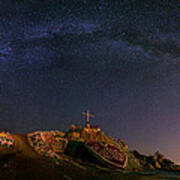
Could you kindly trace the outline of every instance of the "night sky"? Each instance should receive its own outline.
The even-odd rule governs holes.
[[[41,129],[54,129],[67,130],[71,124],[78,124],[84,126],[85,122],[81,112],[89,109],[97,117],[92,120],[92,124],[97,125],[107,134],[122,139],[127,142],[130,148],[146,154],[152,154],[158,150],[174,161],[180,162],[180,0],[153,0],[149,1],[127,0],[110,1],[106,0],[48,0],[44,1],[34,0],[0,0],[0,130],[8,130],[13,133],[25,133]]]

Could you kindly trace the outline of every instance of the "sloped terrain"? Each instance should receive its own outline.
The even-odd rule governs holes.
[[[86,145],[86,149],[90,148],[89,153],[91,150],[91,154],[96,154],[97,158],[105,161],[104,163],[109,165],[110,166],[118,168],[121,168],[127,171],[134,171],[138,172],[147,171],[159,170],[172,171],[178,171],[180,170],[180,166],[177,165],[171,161],[165,158],[162,154],[158,152],[156,153],[152,156],[146,156],[141,154],[136,151],[131,151],[128,149],[128,145],[122,140],[113,138],[109,136],[108,136],[101,131],[97,131],[91,130],[88,131],[84,128],[77,126],[73,125],[67,133],[66,131],[65,137],[69,140],[73,141],[82,142]],[[83,152],[81,147],[81,150],[77,149],[76,154],[78,154],[78,157]],[[70,149],[76,149],[75,147],[80,147],[75,145],[77,145],[77,143],[73,143],[73,148],[72,145]],[[75,153],[74,151],[73,154],[75,154]],[[84,156],[83,154],[82,157]]]
[[[57,164],[55,159],[45,156],[37,151],[30,145],[28,140],[27,135],[13,135],[14,141],[14,145],[11,147],[0,146],[0,179],[5,180],[37,180],[41,179],[45,180],[72,179],[79,179],[77,180],[86,179],[110,179],[137,180],[135,179],[149,180],[154,179],[152,180],[160,179],[165,180],[168,175],[168,179],[176,179],[180,178],[180,170],[169,171],[176,167],[172,162],[166,160],[160,153],[156,153],[155,155],[151,157],[147,157],[139,154],[136,152],[131,152],[124,148],[124,152],[126,151],[128,158],[127,167],[123,169],[117,167],[105,160],[91,149],[86,142],[75,140],[69,140],[66,148],[63,152],[59,152],[58,155],[61,156]],[[149,163],[152,157],[154,157],[154,163],[158,161],[162,168],[154,168],[152,172],[150,168],[146,168],[146,172],[144,167]],[[108,142],[113,141],[109,136],[109,139],[106,139]],[[165,166],[167,171],[162,171],[163,166],[164,168]],[[68,136],[68,131],[64,136]],[[167,167],[171,167],[171,169],[167,169]],[[115,144],[118,142],[114,142],[114,146]],[[142,164],[146,162],[146,165]],[[139,171],[141,172],[134,172]]]
[[[5,148],[1,149],[0,154],[4,154],[1,156],[0,171],[0,179],[37,179],[40,177],[44,179],[57,179],[55,178],[51,178],[52,174],[59,175],[57,176],[63,177],[63,173],[61,171],[57,171],[52,167],[55,167],[54,164],[49,161],[42,156],[39,156],[28,144],[26,139],[26,135],[13,135],[15,140],[15,145],[14,147],[9,149]]]
[[[148,169],[154,170],[158,169],[168,171],[174,170],[175,171],[180,171],[180,166],[175,164],[175,163],[168,159],[166,159],[164,155],[163,155],[159,152],[153,153],[155,154],[151,156],[147,156],[143,155],[136,151],[132,151],[131,153],[133,154],[135,160],[138,161],[139,165],[139,167],[143,170],[150,170]]]
[[[66,133],[65,137],[72,142],[68,143],[70,144],[71,148],[68,149],[73,149],[72,145],[71,145],[73,140],[74,141],[73,145],[74,147],[78,147],[76,151],[77,155],[79,153],[77,152],[82,152],[82,150],[78,150],[79,146],[77,142],[81,142],[82,146],[91,154],[97,157],[97,159],[101,159],[101,161],[105,161],[104,163],[111,166],[121,168],[125,168],[127,164],[128,158],[127,154],[128,150],[127,146],[123,143],[114,141],[112,138],[104,134],[102,131],[94,129],[88,129],[80,127],[75,127],[75,125],[72,129],[72,126],[69,131]]]

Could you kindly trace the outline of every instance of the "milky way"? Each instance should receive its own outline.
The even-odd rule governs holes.
[[[179,75],[180,69],[180,1],[175,1],[159,0],[150,2],[126,1],[94,1],[82,0],[65,2],[59,0],[42,2],[33,0],[25,1],[0,1],[0,92],[1,130],[7,129],[13,132],[22,133],[40,129],[67,129],[73,122],[84,126],[84,121],[81,112],[89,108],[96,116],[92,123],[98,124],[107,134],[124,139],[131,147],[145,153],[152,153],[157,150],[161,151],[174,160],[179,161],[180,135],[179,131],[180,123],[179,118],[180,100],[179,85],[180,79]]]

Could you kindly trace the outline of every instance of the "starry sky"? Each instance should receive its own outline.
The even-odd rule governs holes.
[[[41,129],[54,129],[67,130],[71,124],[85,125],[85,120],[81,113],[88,109],[96,116],[91,123],[98,126],[106,133],[113,137],[117,137],[126,141],[131,149],[137,149],[140,153],[152,154],[158,150],[175,162],[180,162],[180,1],[156,0],[147,1],[127,0],[110,1],[106,0],[52,0],[0,0],[0,130],[7,130],[13,133],[25,133]]]

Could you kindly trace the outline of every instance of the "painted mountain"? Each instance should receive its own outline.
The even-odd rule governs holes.
[[[22,135],[12,134],[5,132],[0,132],[0,179],[10,179],[14,180],[19,179],[26,179],[30,180],[39,179],[106,179],[165,179],[167,178],[172,179],[180,178],[180,166],[167,159],[159,152],[157,152],[151,156],[145,156],[136,151],[130,151],[127,144],[122,140],[113,138],[107,135],[97,127],[84,128],[73,124],[67,132],[63,132],[58,130],[44,131],[37,131]]]

